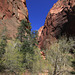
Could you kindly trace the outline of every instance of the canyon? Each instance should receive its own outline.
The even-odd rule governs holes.
[[[62,72],[69,71],[67,70],[71,68],[68,67],[70,66],[66,67],[69,61],[72,60],[73,60],[74,56],[69,58],[66,56],[70,55],[71,57],[71,54],[67,54],[66,51],[65,47],[64,46],[65,51],[61,51],[57,48],[59,48],[58,42],[54,47],[54,43],[53,42],[58,41],[61,36],[66,35],[68,37],[72,36],[73,38],[75,35],[75,0],[58,0],[57,3],[55,3],[48,13],[48,14],[45,21],[44,26],[40,27],[40,29],[38,31],[38,38],[37,38],[35,34],[31,36],[32,35],[25,37],[27,34],[27,32],[25,36],[25,32],[23,35],[24,39],[20,43],[19,39],[14,41],[15,40],[11,40],[16,38],[16,35],[18,31],[18,28],[21,24],[21,22],[24,18],[29,24],[29,17],[27,8],[26,4],[26,0],[0,0],[0,35],[6,35],[8,39],[7,40],[3,39],[2,40],[0,46],[0,51],[2,55],[2,57],[0,59],[0,66],[2,67],[1,69],[0,67],[1,71],[3,67],[5,73],[3,75],[8,75],[7,71],[8,73],[10,70],[10,74],[13,75],[15,74],[11,74],[12,72],[18,75],[21,70],[21,72],[20,74],[25,75],[30,75],[31,72],[35,74],[36,72],[39,75],[45,75],[52,74],[50,75],[62,74],[60,75],[64,74],[60,72]],[[53,43],[53,48],[55,48],[56,49],[48,50],[44,52],[44,50],[48,49],[52,43]],[[23,23],[23,27],[21,29],[26,30],[27,29],[23,29],[26,23]],[[70,71],[74,69],[72,67]],[[38,40],[38,45],[37,43],[36,39],[37,40]],[[23,31],[21,30],[21,31],[20,35]],[[5,46],[4,48],[4,44],[5,42]],[[67,75],[69,74],[65,74],[63,75]],[[28,25],[27,23],[27,25],[26,28]],[[65,43],[64,44],[66,47]],[[70,44],[69,47],[71,46]],[[1,63],[4,62],[3,64]],[[54,72],[56,71],[57,73]],[[24,74],[21,73],[23,72]],[[35,43],[36,41],[36,45]],[[2,47],[3,45],[3,49]],[[67,60],[68,58],[68,62]],[[73,46],[73,43],[72,44]],[[51,52],[48,52],[49,51]],[[74,68],[75,70],[75,67]],[[3,74],[0,74],[1,75]]]
[[[37,35],[39,35],[38,40],[39,46],[38,44],[39,48],[42,48],[40,49],[44,48],[48,48],[52,42],[58,39],[59,39],[59,37],[65,34],[67,35],[67,37],[71,36],[75,36],[75,0],[58,0],[57,3],[55,3],[48,13],[48,14],[45,21],[44,26],[40,27],[40,29],[38,31],[39,34]],[[20,25],[21,20],[25,19],[25,20],[29,22],[28,13],[27,7],[26,4],[26,0],[0,0],[0,33],[2,33],[3,34],[5,30],[6,34],[5,32],[6,35],[9,39],[14,38],[16,37],[17,31],[17,30]]]
[[[67,35],[67,37],[71,36],[75,36],[75,0],[58,0],[57,3],[55,3],[48,13],[48,14],[45,21],[44,26],[41,27],[38,31],[39,35],[38,33],[39,37],[38,41],[39,45],[39,49],[40,47],[42,50],[42,48],[46,49],[46,48],[50,47],[51,43],[52,43],[56,40],[60,38],[60,36]]]

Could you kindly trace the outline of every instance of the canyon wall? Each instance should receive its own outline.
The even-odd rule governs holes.
[[[28,18],[28,12],[26,4],[26,0],[0,0],[0,33],[4,34],[3,33],[3,32],[6,28],[6,33],[7,37],[11,38],[15,38],[16,36],[18,26],[19,28],[20,22],[23,18],[24,19],[28,21],[29,21]]]
[[[40,28],[38,32],[39,32],[39,41],[38,39],[39,44],[39,48],[48,48],[52,42],[56,40],[61,36],[65,34],[67,35],[67,37],[71,36],[75,36],[75,0],[58,0],[57,3],[55,3],[48,13],[48,14],[46,18],[44,26]]]

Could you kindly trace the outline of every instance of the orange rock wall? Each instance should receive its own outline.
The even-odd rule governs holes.
[[[52,42],[59,38],[59,36],[63,36],[61,35],[66,34],[68,36],[75,36],[75,0],[58,0],[57,3],[55,3],[48,13],[47,17],[46,18],[45,23],[41,31],[40,32],[41,27],[39,30],[40,31],[38,31],[40,36],[39,37],[39,41],[38,39],[39,44],[39,48],[48,48]]]
[[[11,38],[12,38],[16,37],[17,29],[20,24],[20,21],[23,19],[27,19],[25,20],[29,21],[28,18],[28,12],[26,4],[26,0],[0,0],[0,32],[5,29],[3,28],[6,28],[7,32],[7,36]]]

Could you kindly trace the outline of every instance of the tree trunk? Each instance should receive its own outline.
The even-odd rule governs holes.
[[[53,75],[56,75],[57,74],[56,70],[57,72],[57,58],[56,56],[55,66]]]

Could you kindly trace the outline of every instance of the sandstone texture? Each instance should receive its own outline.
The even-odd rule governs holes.
[[[0,32],[3,32],[4,29],[6,29],[7,34],[6,32],[7,36],[7,37],[12,38],[16,37],[17,29],[20,24],[20,21],[23,19],[27,19],[25,20],[29,21],[28,18],[28,12],[26,4],[26,0],[0,0]]]
[[[45,23],[42,29],[41,27],[38,32],[39,32],[39,41],[38,39],[39,44],[39,48],[46,48],[47,47],[48,48],[52,42],[58,39],[60,35],[61,37],[64,33],[65,34],[69,37],[70,36],[75,36],[75,0],[58,0],[57,3],[55,3],[48,13],[47,17],[46,18]]]

